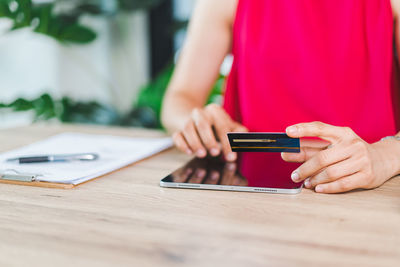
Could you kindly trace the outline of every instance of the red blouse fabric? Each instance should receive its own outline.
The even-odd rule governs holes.
[[[227,84],[224,107],[232,118],[242,123],[252,131],[283,132],[288,125],[304,122],[319,121],[338,126],[349,126],[367,142],[374,142],[387,135],[394,135],[397,130],[396,122],[399,117],[395,111],[398,107],[393,90],[394,57],[393,52],[393,18],[390,0],[239,0],[233,32],[233,48],[234,62]]]

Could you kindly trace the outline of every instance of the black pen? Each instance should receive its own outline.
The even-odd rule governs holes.
[[[59,162],[80,161],[93,161],[98,159],[100,155],[93,153],[85,153],[83,154],[76,154],[54,155],[45,155],[37,156],[21,157],[17,158],[7,159],[7,162],[17,162],[20,164],[40,163],[55,162]]]

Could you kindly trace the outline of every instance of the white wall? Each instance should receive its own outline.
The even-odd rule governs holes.
[[[112,21],[108,21],[96,19],[89,20],[86,22],[96,28],[99,35],[98,40],[92,45],[85,47],[60,47],[58,52],[59,66],[59,87],[62,94],[69,96],[75,99],[86,100],[94,100],[112,105],[122,111],[127,111],[131,109],[137,94],[140,87],[147,83],[149,78],[149,52],[148,19],[147,14],[140,12],[132,15],[122,15]]]
[[[54,42],[48,40],[48,38],[40,35],[33,34],[28,30],[23,30],[12,32],[5,34],[4,31],[8,23],[0,19],[0,28],[2,28],[0,35],[0,101],[5,102],[13,100],[17,97],[21,96],[28,97],[33,97],[45,91],[53,93],[57,93],[57,67],[58,63],[55,55],[57,51],[57,47]]]

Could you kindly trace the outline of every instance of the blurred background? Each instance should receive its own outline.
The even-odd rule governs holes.
[[[0,0],[0,128],[24,125],[39,121],[145,127],[152,128],[161,128],[159,117],[162,99],[185,37],[187,25],[194,8],[196,0]],[[229,70],[229,66],[221,70],[221,74],[210,97],[210,102],[220,102],[224,77]]]

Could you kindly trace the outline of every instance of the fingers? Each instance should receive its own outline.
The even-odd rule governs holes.
[[[329,147],[318,152],[310,158],[294,172],[292,174],[292,180],[296,182],[300,182],[306,179],[304,183],[306,187],[310,188],[315,187],[316,192],[325,193],[334,193],[350,191],[356,188],[369,188],[369,183],[373,176],[373,151],[370,144],[366,143],[349,128],[333,126],[319,122],[314,122],[310,123],[302,123],[287,128],[287,134],[292,137],[318,137],[332,143]],[[297,159],[306,159],[307,156],[299,155]],[[295,156],[291,156],[291,160],[296,159]],[[281,157],[288,158],[287,154]]]
[[[318,193],[324,193],[328,194],[335,193],[339,193],[346,192],[359,188],[359,184],[360,184],[364,183],[362,182],[364,175],[360,172],[357,173],[349,176],[347,176],[333,182],[322,184],[316,186],[315,191]]]
[[[220,153],[220,147],[215,137],[212,127],[212,118],[208,118],[206,114],[202,111],[198,109],[195,109],[192,114],[192,118],[194,123],[196,127],[197,132],[199,135],[202,143],[206,148],[212,156],[218,156]]]
[[[210,110],[213,117],[214,126],[220,143],[221,143],[222,150],[225,157],[227,161],[235,161],[237,158],[237,154],[231,151],[231,149],[227,135],[227,133],[232,131],[235,128],[240,128],[237,124],[232,121],[231,119],[223,110],[214,108]]]
[[[323,169],[335,163],[345,160],[349,158],[352,152],[350,148],[346,146],[338,145],[328,149],[322,150],[309,159],[296,170],[292,174],[292,180],[295,182],[300,182],[304,180],[309,177],[313,176],[318,173]]]
[[[194,123],[191,121],[187,123],[182,133],[186,141],[186,143],[189,147],[191,151],[193,151],[196,155],[196,156],[200,158],[204,158],[207,154],[207,152],[202,143],[195,127]]]
[[[353,160],[346,160],[330,166],[326,168],[316,175],[312,177],[305,182],[305,186],[308,188],[313,188],[320,184],[322,184],[332,182],[340,179],[344,177],[352,175],[358,172],[359,170],[359,164]]]
[[[192,156],[193,152],[190,148],[182,134],[183,133],[177,132],[173,134],[173,140],[177,148],[185,153]]]
[[[324,149],[328,147],[332,143],[319,139],[307,139],[303,138],[301,139],[300,140],[300,146],[302,147],[306,147],[317,148]]]
[[[323,149],[322,148],[306,147],[301,147],[301,149],[300,153],[287,153],[283,152],[281,155],[281,156],[284,161],[291,162],[304,162],[308,160],[314,156],[319,152]]]
[[[331,143],[321,140],[313,140],[301,139],[300,141],[300,145],[301,149],[300,153],[282,153],[281,155],[283,160],[287,161],[288,162],[304,162],[308,160],[314,156],[314,155],[322,150],[326,149]]]
[[[230,146],[229,141],[227,137],[227,133],[230,131],[229,128],[224,125],[222,125],[216,127],[217,134],[219,138],[219,140],[221,144],[222,150],[226,160],[232,162],[236,160],[237,158],[237,153],[233,152],[232,151]]]
[[[306,137],[318,137],[322,139],[326,140],[332,143],[335,143],[341,140],[345,136],[352,133],[352,132],[349,128],[333,126],[320,122],[313,122],[309,123],[302,123],[288,127],[285,132],[291,137],[297,138]]]
[[[212,104],[202,109],[196,109],[192,112],[190,120],[185,125],[183,130],[173,135],[174,142],[177,148],[189,155],[195,154],[197,157],[202,158],[206,157],[208,153],[212,156],[218,156],[222,153],[227,161],[235,161],[237,158],[237,154],[231,151],[231,149],[227,135],[228,132],[247,132],[248,130],[242,125],[233,121],[230,117],[219,105]]]

